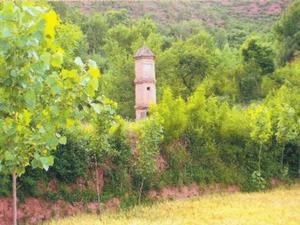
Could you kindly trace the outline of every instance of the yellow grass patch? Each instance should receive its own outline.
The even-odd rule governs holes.
[[[46,225],[203,225],[267,225],[300,225],[300,187],[296,186],[290,189],[279,189],[264,193],[252,193],[222,194],[207,196],[194,199],[169,201],[155,204],[151,206],[138,206],[126,212],[114,213],[107,213],[103,216],[89,215],[84,215],[46,223]]]

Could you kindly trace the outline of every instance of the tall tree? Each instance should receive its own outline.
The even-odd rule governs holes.
[[[158,78],[159,82],[164,86],[172,84],[171,88],[178,94],[186,98],[194,91],[199,84],[207,75],[211,73],[218,61],[218,57],[216,53],[216,49],[214,40],[211,36],[204,32],[201,32],[191,37],[186,41],[179,41],[175,42],[171,48],[164,52],[158,60],[157,64],[159,77]]]
[[[274,72],[275,68],[274,57],[274,52],[269,42],[263,41],[262,37],[256,36],[250,36],[244,43],[241,48],[242,55],[243,59],[246,63],[253,63],[258,66],[261,70],[263,75],[266,74]]]
[[[298,0],[294,0],[288,8],[283,14],[280,19],[277,23],[274,28],[279,48],[279,61],[282,65],[289,61],[293,59],[298,53],[300,49],[300,3]]]
[[[52,153],[58,144],[65,144],[67,139],[59,133],[64,128],[70,127],[76,118],[81,116],[89,101],[93,98],[98,85],[99,72],[94,62],[90,61],[88,65],[83,64],[80,58],[76,58],[72,68],[64,69],[64,50],[57,45],[55,41],[56,34],[55,29],[59,24],[57,14],[43,3],[25,3],[3,2],[0,7],[0,60],[1,64],[0,77],[0,91],[1,95],[0,106],[0,169],[2,173],[12,174],[13,182],[14,224],[17,224],[17,208],[16,185],[17,177],[24,173],[25,167],[29,166],[47,169],[54,163]]]

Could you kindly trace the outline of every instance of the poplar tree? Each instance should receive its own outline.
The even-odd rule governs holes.
[[[11,174],[13,182],[13,224],[17,224],[17,205],[16,186],[17,178],[23,174],[27,166],[47,169],[54,163],[53,152],[59,144],[66,144],[66,137],[61,135],[60,131],[73,125],[77,118],[81,118],[90,101],[94,97],[98,84],[99,72],[95,63],[91,60],[86,66],[80,58],[76,58],[74,64],[65,69],[64,62],[64,50],[55,43],[55,29],[60,23],[57,14],[43,3],[2,2],[0,6],[0,125],[0,173]]]

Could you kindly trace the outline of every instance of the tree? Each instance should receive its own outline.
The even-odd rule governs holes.
[[[287,9],[283,14],[280,19],[275,26],[274,29],[277,41],[279,48],[279,60],[280,64],[284,64],[292,59],[296,56],[300,49],[300,1],[295,0]]]
[[[244,43],[241,48],[242,55],[245,62],[248,63],[253,63],[256,65],[258,65],[262,72],[262,75],[268,74],[274,72],[275,68],[274,57],[274,52],[270,44],[266,42],[263,41],[261,37],[257,36],[250,36]]]
[[[295,110],[293,108],[284,104],[280,107],[279,111],[280,110],[279,116],[277,124],[277,132],[275,133],[277,141],[281,146],[282,148],[281,163],[283,169],[284,163],[284,152],[285,146],[288,142],[293,141],[298,137],[298,127]]]
[[[215,44],[213,38],[206,33],[202,32],[191,37],[186,41],[179,41],[175,42],[171,48],[164,52],[158,60],[157,64],[158,69],[158,73],[160,76],[159,80],[163,83],[172,83],[172,89],[178,93],[178,95],[182,96],[186,98],[194,91],[199,84],[207,75],[211,73],[218,61],[218,57],[216,53],[216,49]]]
[[[129,18],[128,11],[125,9],[121,9],[119,10],[111,10],[107,12],[105,16],[110,27],[112,27],[118,24],[123,24],[128,25],[129,23]]]
[[[258,171],[254,171],[252,175],[252,177],[255,181],[258,186],[259,189],[264,189],[265,187],[265,181],[262,176],[261,171],[261,156],[264,143],[265,144],[269,141],[272,136],[272,130],[271,113],[269,109],[265,106],[264,105],[260,105],[251,110],[250,113],[250,121],[251,131],[250,136],[254,142],[258,143],[259,145],[258,158]]]
[[[99,14],[95,14],[88,17],[87,21],[81,21],[80,25],[82,30],[86,36],[88,41],[89,47],[89,53],[92,53],[103,54],[102,46],[104,46],[105,42],[106,33],[108,30],[108,24],[106,19],[103,15]]]
[[[141,195],[144,187],[144,182],[147,181],[149,182],[158,171],[156,159],[159,154],[160,147],[159,149],[160,144],[163,139],[163,130],[160,119],[155,117],[156,116],[152,116],[144,120],[138,121],[134,123],[130,124],[129,128],[128,133],[133,135],[129,141],[135,140],[135,147],[133,150],[134,155],[132,163],[134,172],[140,183],[139,192],[139,204],[141,199]]]
[[[170,89],[166,89],[164,92],[163,96],[159,104],[151,108],[151,113],[155,114],[156,118],[160,120],[165,133],[164,138],[166,142],[168,142],[172,140],[180,138],[187,126],[187,122],[186,107],[185,103],[181,97],[175,98],[174,98]]]
[[[169,30],[169,35],[175,38],[176,40],[181,39],[186,39],[191,36],[196,34],[204,30],[203,26],[199,21],[193,20],[189,20],[191,21],[184,21],[179,23],[173,24],[172,24],[168,30]]]
[[[16,185],[17,177],[24,173],[25,167],[29,166],[47,169],[54,163],[52,153],[56,148],[58,144],[65,144],[67,139],[59,133],[63,129],[72,126],[77,118],[81,118],[88,103],[94,97],[98,84],[99,72],[95,63],[91,60],[87,66],[77,57],[71,68],[64,68],[64,50],[55,43],[55,28],[60,24],[56,13],[48,8],[46,4],[32,3],[23,3],[3,2],[0,8],[0,57],[1,66],[0,79],[0,91],[1,95],[0,106],[0,172],[12,175],[13,181],[14,224],[17,224],[17,208]]]
[[[277,91],[275,96],[267,103],[272,105],[272,111],[275,130],[275,135],[277,142],[281,149],[281,168],[284,173],[284,152],[285,148],[288,143],[296,142],[299,135],[300,130],[300,126],[298,122],[297,110],[293,106],[292,104],[297,102],[290,102],[293,97],[293,93],[291,89],[289,89],[284,85]]]
[[[79,56],[83,59],[87,58],[88,43],[82,31],[81,31],[79,26],[69,23],[59,23],[56,28],[56,32],[55,45],[59,46],[60,47],[64,50],[64,63],[67,68],[71,68],[74,63],[74,57]]]
[[[241,100],[245,102],[261,97],[263,92],[262,89],[265,88],[266,82],[269,75],[275,71],[274,52],[271,46],[271,44],[264,40],[262,36],[255,35],[255,36],[252,35],[244,42],[240,49],[242,58],[242,62],[237,81],[239,88]],[[261,87],[264,80],[263,87]]]
[[[254,99],[258,99],[260,96],[261,90],[260,92],[261,82],[261,72],[260,68],[254,63],[252,61],[251,63],[247,63],[241,66],[241,68],[236,72],[238,72],[237,81],[239,89],[240,99],[238,99],[242,102],[249,102]]]

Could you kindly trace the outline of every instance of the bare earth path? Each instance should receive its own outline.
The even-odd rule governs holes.
[[[268,192],[254,193],[221,194],[192,199],[183,200],[167,201],[149,206],[138,206],[126,212],[112,213],[107,213],[103,216],[89,215],[83,215],[62,220],[46,223],[46,225],[203,225],[258,225],[300,225],[300,186],[298,185],[288,189],[279,189]]]

